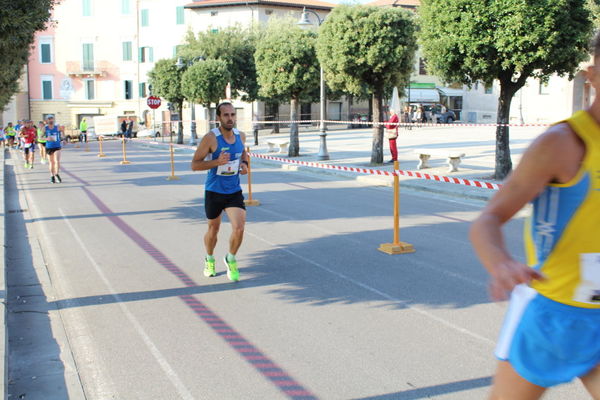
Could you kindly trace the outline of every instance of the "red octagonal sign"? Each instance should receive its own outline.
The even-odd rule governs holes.
[[[159,108],[161,104],[161,100],[159,97],[153,96],[149,96],[147,99],[147,104],[151,109],[155,109]]]

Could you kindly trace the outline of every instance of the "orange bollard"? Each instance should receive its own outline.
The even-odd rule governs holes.
[[[249,147],[247,147],[246,152],[248,155],[248,166],[247,164],[248,172],[248,199],[244,199],[244,204],[247,206],[259,206],[260,202],[257,200],[252,198],[251,169],[251,159],[249,151]]]
[[[174,170],[175,172],[174,161],[174,150],[172,142],[170,145],[170,153],[171,171],[171,175],[165,179],[168,180],[179,180],[180,178],[176,176],[175,177]]]
[[[119,163],[123,165],[126,164],[131,164],[131,162],[126,159],[126,141],[124,136],[122,139],[122,146],[123,160]]]
[[[399,198],[399,177],[396,173],[394,176],[394,234],[393,243],[385,243],[380,245],[379,250],[388,254],[402,254],[415,252],[413,245],[400,241],[399,226],[399,217],[400,213]],[[394,171],[399,171],[399,165],[398,161],[394,161]]]
[[[103,136],[99,136],[98,140],[99,142],[99,152],[98,157],[106,157],[106,154],[103,153]]]

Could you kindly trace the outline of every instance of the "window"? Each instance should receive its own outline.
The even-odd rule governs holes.
[[[540,81],[539,84],[539,94],[542,95],[546,95],[550,94],[549,91],[549,86],[548,82],[544,82]]]
[[[86,79],[85,81],[84,79],[85,94],[85,98],[88,100],[94,100],[95,98],[95,81],[92,79]]]
[[[130,4],[130,0],[121,0],[122,12],[122,14],[127,15],[129,15],[131,12]]]
[[[419,75],[427,75],[426,64],[426,60],[423,58],[419,58]]]
[[[127,42],[122,42],[123,60],[124,61],[132,61],[132,42],[130,41],[125,41]]]
[[[93,44],[91,43],[84,43],[83,46],[83,70],[86,71],[93,71],[94,69],[94,65]]]
[[[85,16],[90,16],[92,15],[91,4],[91,0],[82,0],[82,15]]]
[[[484,93],[487,94],[492,94],[493,92],[493,84],[485,84],[484,89]]]
[[[52,63],[52,40],[50,39],[40,39],[39,44],[39,51],[40,63],[44,64],[48,64]]]
[[[133,97],[133,81],[131,80],[125,80],[124,83],[124,98],[127,100],[131,100]]]
[[[42,98],[45,100],[49,100],[53,99],[53,80],[52,76],[42,76],[41,78],[42,90]]]
[[[149,26],[149,10],[147,9],[142,9],[141,12],[141,25],[142,27],[146,27]]]
[[[212,16],[216,16],[218,15],[218,11],[211,11],[210,14]]]
[[[182,45],[177,45],[173,47],[173,56],[174,58],[178,56],[180,50]]]
[[[176,23],[177,25],[181,25],[184,24],[184,8],[183,6],[180,6],[176,7]]]
[[[153,48],[151,47],[140,47],[139,50],[139,62],[142,63],[149,62],[153,62]]]
[[[140,84],[139,82],[139,97],[146,97],[147,95],[147,91],[146,93],[147,87],[146,89],[146,84],[145,82],[141,82]]]

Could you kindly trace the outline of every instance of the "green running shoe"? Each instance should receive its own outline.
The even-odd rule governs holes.
[[[215,259],[213,258],[211,259],[205,258],[205,267],[203,271],[204,276],[207,277],[212,277],[216,276],[215,267]]]
[[[234,281],[234,282],[239,280],[239,272],[237,267],[237,263],[235,259],[230,261],[229,262],[226,255],[224,259],[227,269],[227,276],[229,280]]]

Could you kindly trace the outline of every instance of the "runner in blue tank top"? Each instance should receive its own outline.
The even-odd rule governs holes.
[[[229,242],[229,252],[224,258],[228,278],[233,281],[239,281],[239,274],[235,257],[243,239],[246,214],[239,175],[247,175],[247,155],[245,151],[245,134],[234,128],[236,121],[235,109],[231,103],[223,102],[217,106],[216,111],[219,127],[212,130],[205,135],[198,146],[191,163],[191,170],[196,171],[209,170],[205,185],[205,210],[208,222],[208,229],[204,237],[204,242],[207,254],[205,260],[204,276],[209,277],[215,276],[215,259],[213,253],[216,246],[221,220],[222,211],[225,211],[232,225],[232,232]],[[210,160],[205,160],[210,153]]]

